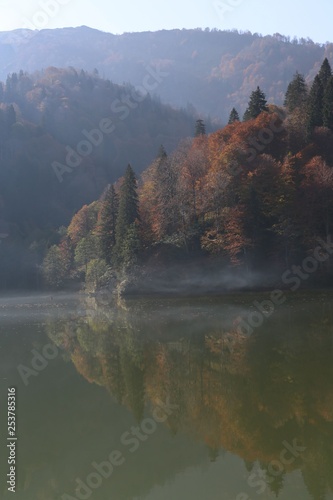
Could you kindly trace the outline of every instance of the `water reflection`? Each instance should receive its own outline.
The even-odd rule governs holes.
[[[226,451],[243,459],[247,472],[247,492],[241,499],[256,497],[260,493],[272,494],[279,498],[285,485],[287,493],[283,498],[296,498],[296,494],[290,494],[285,479],[295,471],[300,472],[310,497],[317,500],[326,498],[333,490],[333,386],[332,301],[323,297],[312,300],[305,296],[293,298],[250,337],[243,334],[237,329],[237,317],[245,305],[232,299],[223,305],[212,299],[189,301],[133,301],[121,304],[118,308],[96,303],[94,299],[81,303],[72,321],[49,322],[46,327],[49,338],[63,350],[86,381],[104,388],[122,405],[129,409],[138,423],[143,420],[147,406],[152,410],[168,398],[180,408],[164,424],[173,435],[186,435],[194,442],[205,444],[212,465]],[[296,442],[303,451],[296,456],[290,455],[279,471],[278,465],[286,442],[291,447]]]
[[[16,496],[19,500],[48,500],[79,499],[76,478],[85,480],[94,469],[91,464],[104,462],[113,450],[121,450],[126,461],[90,497],[99,500],[167,500],[243,500],[277,497],[281,500],[332,499],[333,409],[332,354],[333,294],[292,295],[252,336],[246,336],[239,328],[238,316],[248,313],[256,296],[236,295],[217,300],[212,298],[189,300],[133,300],[116,306],[91,300],[46,299],[35,308],[28,300],[0,304],[0,395],[5,403],[7,386],[17,386],[19,404],[18,489]],[[168,416],[133,454],[121,440],[122,435],[154,415],[155,409],[168,400],[179,408]],[[17,365],[31,367],[32,350],[42,353],[49,343],[57,345],[58,355],[25,385],[19,375]],[[7,470],[6,453],[0,453],[0,472]],[[1,476],[1,498],[11,498]],[[5,435],[3,426],[0,438],[1,449],[6,450]]]

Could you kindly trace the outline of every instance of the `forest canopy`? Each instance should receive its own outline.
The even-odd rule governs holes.
[[[64,273],[63,285],[72,276],[86,281],[87,290],[95,290],[111,281],[134,280],[139,290],[143,282],[151,279],[151,271],[159,263],[165,272],[174,263],[212,262],[219,268],[238,267],[248,270],[259,270],[269,266],[283,270],[311,253],[317,245],[318,237],[327,242],[332,232],[333,213],[332,126],[333,108],[332,73],[329,61],[325,59],[311,86],[306,86],[303,76],[296,72],[287,89],[284,108],[267,103],[265,93],[259,87],[251,93],[244,120],[240,122],[237,110],[232,110],[229,125],[207,136],[202,120],[197,121],[194,138],[183,140],[175,151],[169,155],[162,145],[156,158],[137,180],[132,166],[128,165],[124,176],[115,184],[108,187],[99,201],[84,207],[75,215],[59,246],[50,249],[44,264],[44,276],[51,285],[49,266],[58,277],[61,268],[71,270]],[[331,265],[327,262],[321,265],[321,275],[328,279]],[[51,258],[58,248],[57,260]]]

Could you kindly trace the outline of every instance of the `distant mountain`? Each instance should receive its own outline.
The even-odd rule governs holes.
[[[202,30],[177,30],[113,35],[83,26],[79,28],[72,28],[36,31],[22,30],[0,33],[0,79],[5,79],[8,73],[17,72],[21,69],[31,72],[51,66],[82,68],[89,71],[97,69],[102,76],[116,83],[128,82],[139,87],[146,81],[151,71],[156,70],[162,75],[152,93],[160,96],[163,101],[179,107],[185,107],[190,103],[201,113],[211,115],[225,121],[234,105],[241,114],[245,109],[250,92],[259,84],[270,102],[281,104],[288,84],[296,70],[304,74],[309,81],[313,78],[325,56],[333,63],[333,44],[319,45],[308,39],[292,40],[278,34],[264,37],[258,34]]]

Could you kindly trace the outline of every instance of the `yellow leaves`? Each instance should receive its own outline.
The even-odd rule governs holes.
[[[90,205],[84,205],[80,211],[75,214],[68,228],[67,232],[73,244],[76,245],[81,239],[86,237],[91,231],[93,231],[96,225],[100,204],[99,202],[95,202]]]
[[[333,188],[333,168],[329,167],[322,157],[316,156],[309,162],[305,166],[303,170],[305,177],[304,183],[305,185],[309,183],[326,188]]]

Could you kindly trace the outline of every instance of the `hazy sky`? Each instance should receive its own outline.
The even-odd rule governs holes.
[[[116,33],[164,29],[206,27],[222,29],[232,29],[247,30],[264,34],[280,33],[286,35],[311,38],[317,42],[333,41],[333,0],[170,0],[5,0],[0,0],[0,32],[22,27],[39,28],[50,28],[85,25],[105,31]]]

